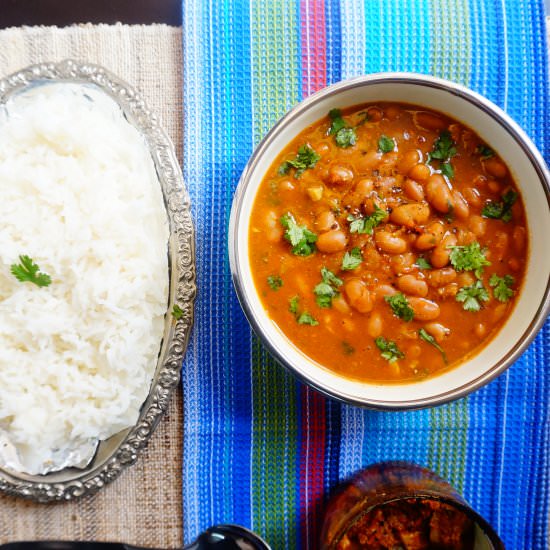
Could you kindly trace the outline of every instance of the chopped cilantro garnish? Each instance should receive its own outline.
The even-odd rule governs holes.
[[[341,269],[344,270],[353,270],[357,268],[361,264],[363,259],[361,251],[359,247],[353,247],[350,251],[346,251],[342,260]]]
[[[355,351],[355,348],[345,341],[342,341],[342,347],[344,354],[348,355],[352,355]]]
[[[453,178],[454,176],[454,169],[451,163],[449,162],[444,162],[446,163],[442,163],[440,168],[443,175],[447,176],[449,178]]]
[[[321,157],[307,144],[300,147],[296,156],[294,159],[283,162],[279,168],[279,172],[281,175],[286,174],[293,168],[295,169],[295,178],[299,178],[306,169],[313,168]]]
[[[19,255],[20,264],[11,264],[10,270],[17,280],[21,282],[30,282],[39,287],[45,287],[51,285],[51,278],[47,273],[40,272],[40,268],[28,255]]]
[[[421,256],[419,257],[418,257],[415,263],[415,265],[419,268],[424,270],[428,269],[432,269],[432,266],[430,262],[425,258]]]
[[[297,295],[289,299],[289,312],[294,315],[298,324],[305,325],[315,326],[319,324],[317,320],[307,311],[299,312],[299,297]]]
[[[316,296],[316,302],[320,307],[325,308],[331,307],[333,298],[338,295],[338,289],[344,282],[332,272],[325,267],[321,269],[322,282],[316,285],[314,289],[314,293]]]
[[[451,249],[450,256],[451,265],[452,264],[456,271],[473,271],[478,278],[482,275],[484,267],[492,264],[485,258],[485,250],[481,249],[480,245],[477,241],[468,245],[448,247]]]
[[[493,150],[486,145],[484,144],[480,144],[476,149],[476,151],[480,156],[483,160],[493,157],[495,154]]]
[[[444,162],[456,155],[457,152],[455,144],[453,140],[449,131],[445,130],[440,133],[439,139],[438,137],[434,143],[433,148],[430,154],[430,159],[436,159]]]
[[[419,337],[428,343],[436,348],[442,355],[445,364],[449,363],[447,359],[446,353],[443,349],[437,342],[434,337],[429,334],[423,327],[419,331]]]
[[[404,353],[399,350],[395,342],[387,340],[383,337],[379,337],[375,339],[375,343],[381,352],[381,356],[389,362],[392,363],[405,356]]]
[[[347,127],[339,130],[335,136],[335,141],[338,146],[342,148],[347,148],[356,144],[357,138],[356,132],[354,128]]]
[[[493,274],[489,280],[489,284],[493,289],[493,294],[496,299],[502,302],[506,302],[514,295],[514,291],[511,287],[515,282],[514,277],[510,275],[506,275],[503,277]]]
[[[332,122],[329,131],[329,135],[334,135],[335,141],[338,146],[342,148],[347,148],[356,144],[357,140],[356,128],[364,123],[368,118],[368,114],[364,112],[358,114],[365,116],[355,127],[349,126],[342,116],[340,109],[333,109],[329,112],[329,116]]]
[[[298,226],[295,220],[291,213],[287,213],[280,218],[280,223],[286,230],[283,237],[292,245],[292,253],[299,256],[307,256],[311,254],[315,251],[315,246],[314,244],[317,240],[317,235],[311,231],[305,226]]]
[[[332,122],[329,131],[329,135],[336,135],[339,131],[347,126],[346,122],[342,117],[341,110],[336,108],[329,111],[328,115]]]
[[[486,203],[482,211],[482,216],[493,219],[500,219],[505,222],[509,222],[512,217],[512,207],[516,201],[518,194],[510,190],[503,195],[501,202],[490,201]]]
[[[463,309],[467,311],[478,312],[481,307],[481,301],[485,302],[489,300],[489,295],[482,282],[479,280],[472,285],[460,289],[456,295],[456,301],[463,303]]]
[[[395,147],[395,143],[394,139],[389,137],[385,135],[381,135],[378,141],[378,147],[381,152],[386,153],[394,151]]]
[[[174,304],[171,313],[174,318],[174,319],[179,320],[183,317],[184,313],[184,311],[176,304]]]
[[[428,154],[428,162],[431,163],[434,159],[440,161],[440,171],[446,176],[450,178],[454,178],[454,169],[450,161],[451,158],[457,154],[457,149],[449,131],[445,130],[440,133],[440,137],[435,140],[432,151]]]
[[[283,281],[281,277],[279,276],[273,276],[271,275],[267,277],[267,280],[268,284],[272,290],[276,291],[280,289],[283,285]]]
[[[297,318],[297,320],[298,324],[303,325],[317,326],[319,323],[310,313],[306,312],[302,312]]]
[[[389,304],[394,314],[398,317],[406,321],[411,321],[414,317],[414,312],[405,296],[401,293],[397,293],[392,296],[384,296],[385,301]]]
[[[371,235],[373,233],[373,229],[379,225],[388,215],[387,212],[375,205],[375,210],[372,214],[365,217],[361,216],[355,217],[352,214],[348,215],[347,219],[350,223],[350,233],[367,234]]]

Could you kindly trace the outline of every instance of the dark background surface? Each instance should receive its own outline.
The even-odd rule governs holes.
[[[177,26],[181,26],[181,0],[12,0],[0,0],[0,28],[27,25],[50,25],[65,26],[77,23],[111,23],[121,22],[129,24],[139,24],[164,23]]]
[[[181,9],[181,0],[0,0],[0,28],[25,25],[49,25],[66,26],[75,23],[111,23],[121,22],[131,24],[139,24],[162,23],[178,26],[182,24]],[[550,0],[544,0],[547,11],[550,14]]]

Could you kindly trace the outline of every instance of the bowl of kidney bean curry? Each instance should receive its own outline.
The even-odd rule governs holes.
[[[535,145],[511,117],[487,99],[461,85],[431,76],[408,73],[379,73],[338,82],[307,97],[280,119],[258,144],[243,171],[233,199],[228,234],[229,263],[236,293],[244,312],[259,340],[275,360],[311,387],[347,403],[389,410],[428,407],[455,400],[485,385],[517,361],[543,325],[550,310],[550,257],[547,240],[550,233],[550,172]]]
[[[378,102],[340,109],[335,105],[324,117],[301,132],[276,157],[258,189],[249,221],[249,257],[255,285],[269,317],[301,351],[326,368],[351,379],[379,383],[412,382],[450,370],[486,345],[506,321],[520,292],[528,253],[527,222],[521,194],[505,162],[472,129],[442,113],[405,103]]]

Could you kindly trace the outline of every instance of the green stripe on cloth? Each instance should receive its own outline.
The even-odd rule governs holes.
[[[468,0],[431,0],[431,11],[433,15],[433,39],[431,56],[432,62],[432,74],[466,85],[470,83],[471,71],[470,63],[471,55],[471,31],[469,7]],[[448,24],[449,20],[454,21],[453,25]],[[452,14],[450,18],[449,12]]]
[[[261,520],[261,524],[254,524],[254,529],[271,543],[274,548],[291,547],[296,538],[297,528],[294,516],[296,508],[296,492],[291,489],[295,485],[297,454],[296,442],[299,438],[296,386],[294,379],[280,367],[253,337],[252,351],[253,355],[252,368],[253,379],[262,381],[253,385],[253,416],[252,474],[255,481],[252,496],[253,517]],[[251,7],[251,44],[253,127],[253,139],[256,144],[286,111],[299,101],[299,64],[297,10],[294,2],[252,2]],[[285,494],[284,502],[274,506],[273,499]]]
[[[253,379],[262,381],[253,385],[253,397],[254,401],[252,473],[255,480],[254,491],[252,495],[253,518],[261,519],[261,524],[254,524],[254,530],[270,541],[274,548],[292,547],[290,541],[295,540],[297,527],[294,516],[296,505],[296,493],[293,489],[296,477],[297,449],[295,444],[299,436],[297,413],[296,385],[294,379],[277,364],[254,337],[253,346]],[[273,499],[285,494],[284,501],[274,505]]]
[[[254,113],[254,142],[257,143],[284,113],[299,101],[299,68],[298,35],[296,6],[294,2],[255,2],[251,4],[252,61],[252,98]]]

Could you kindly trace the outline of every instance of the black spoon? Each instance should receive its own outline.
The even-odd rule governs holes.
[[[271,550],[269,546],[259,537],[247,529],[236,525],[217,525],[200,534],[196,541],[185,547],[181,550]],[[0,550],[145,550],[147,549],[121,543],[90,542],[76,541],[27,541],[4,544],[0,546]]]

